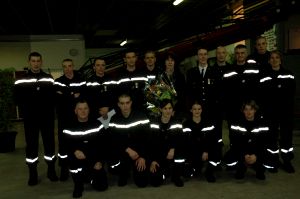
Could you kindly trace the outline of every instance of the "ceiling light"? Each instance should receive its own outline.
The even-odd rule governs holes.
[[[182,0],[175,0],[173,3],[174,6],[176,6],[184,1]]]
[[[123,41],[120,43],[120,46],[123,46],[127,43],[127,39]]]

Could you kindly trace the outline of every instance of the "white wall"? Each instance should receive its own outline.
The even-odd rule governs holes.
[[[36,35],[27,37],[26,42],[21,40],[25,37],[21,37],[20,41],[7,41],[0,42],[0,68],[4,68],[13,67],[17,70],[23,70],[23,68],[28,66],[27,62],[28,54],[34,51],[41,53],[43,60],[43,70],[59,70],[61,66],[62,59],[69,58],[73,59],[75,64],[75,68],[80,68],[84,63],[86,59],[85,46],[84,38],[80,35],[42,35],[40,36]],[[8,36],[5,39],[1,38],[1,40],[10,40]],[[13,39],[17,40],[16,37]]]

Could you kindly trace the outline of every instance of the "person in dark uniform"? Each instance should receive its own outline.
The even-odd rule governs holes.
[[[255,51],[247,57],[249,58],[247,59],[251,59],[255,60],[258,66],[261,70],[265,70],[270,69],[269,59],[270,55],[270,53],[267,49],[267,40],[266,38],[262,36],[258,36],[256,39],[255,44]]]
[[[131,97],[126,91],[118,97],[118,104],[119,110],[111,119],[109,125],[111,129],[111,138],[109,142],[111,146],[110,150],[109,165],[110,171],[114,174],[119,175],[118,186],[125,186],[129,177],[130,172],[131,168],[133,172],[133,177],[135,184],[139,187],[143,187],[147,186],[148,182],[148,156],[149,152],[148,147],[149,129],[149,120],[144,113],[138,110],[133,109]]]
[[[185,90],[186,84],[185,78],[183,74],[180,71],[177,64],[178,61],[176,56],[173,52],[169,51],[164,57],[164,65],[165,63],[164,69],[159,78],[163,81],[162,82],[170,87],[170,89],[174,89],[176,93],[176,103],[174,103],[174,111],[175,111],[177,115],[181,115],[185,112],[186,106],[186,98],[186,94]]]
[[[198,174],[201,173],[202,168],[206,162],[207,163],[206,167],[205,176],[208,182],[215,182],[216,180],[215,175],[214,177],[214,172],[216,168],[220,163],[219,149],[218,142],[218,138],[215,127],[214,122],[202,115],[202,106],[199,101],[195,100],[192,104],[190,111],[192,116],[186,120],[183,124],[183,132],[188,133],[188,141],[186,147],[187,161],[191,166],[193,168],[194,172]]]
[[[231,165],[236,165],[235,179],[243,179],[248,166],[256,170],[256,178],[260,180],[265,180],[264,167],[264,163],[266,156],[266,145],[269,129],[264,120],[260,115],[256,114],[258,110],[258,106],[254,100],[250,100],[245,102],[242,107],[243,117],[239,120],[233,122],[230,127],[231,131],[230,149],[225,156],[226,162]]]
[[[114,104],[116,96],[114,94],[116,83],[111,76],[105,73],[106,65],[106,63],[104,59],[100,57],[94,59],[93,68],[95,73],[94,74],[91,78],[87,80],[86,87],[87,85],[85,94],[87,99],[88,99],[91,109],[90,117],[93,118],[97,118],[98,116],[98,110],[97,105],[99,101],[100,100],[105,99],[105,102],[108,98],[111,101],[110,106]]]
[[[104,168],[104,155],[106,148],[104,147],[106,142],[103,138],[101,131],[103,127],[99,121],[95,120],[91,120],[89,117],[89,107],[87,101],[83,99],[79,98],[75,106],[75,113],[77,117],[70,125],[63,130],[64,135],[65,134],[68,145],[67,147],[68,151],[68,158],[70,167],[70,171],[74,182],[73,198],[77,198],[81,197],[84,190],[84,182],[86,181],[90,182],[95,189],[99,191],[103,191],[107,189],[108,185],[106,172]]]
[[[67,154],[66,145],[63,134],[63,130],[75,117],[74,111],[75,101],[81,94],[84,86],[85,86],[85,82],[81,80],[81,79],[77,71],[74,71],[74,65],[73,60],[69,59],[64,59],[62,62],[63,71],[63,75],[56,79],[54,83],[56,92],[56,107],[58,127],[58,137],[59,145],[58,152],[59,164],[61,168],[60,181],[65,181],[68,179],[69,171],[67,163]]]
[[[270,54],[269,64],[272,66],[270,70],[266,71],[264,75],[260,80],[261,88],[261,96],[263,104],[263,110],[266,115],[266,119],[269,121],[270,129],[270,142],[268,148],[269,155],[273,157],[271,162],[271,166],[268,170],[272,172],[277,172],[277,168],[280,166],[279,157],[279,147],[283,163],[282,168],[289,173],[295,172],[295,170],[291,163],[294,156],[293,151],[293,129],[294,109],[294,105],[295,91],[296,87],[295,78],[292,72],[282,66],[282,59],[280,51],[272,51]]]
[[[178,188],[184,186],[183,178],[183,172],[185,163],[184,150],[184,144],[183,142],[184,138],[182,130],[182,123],[173,116],[174,112],[174,106],[171,99],[163,99],[160,103],[161,116],[156,118],[151,119],[151,124],[150,126],[152,131],[151,136],[151,140],[150,173],[150,181],[153,186],[160,186],[163,182],[165,178],[171,175],[171,179]]]
[[[198,62],[198,66],[192,68],[188,70],[187,75],[187,80],[188,104],[195,99],[199,99],[202,103],[203,109],[207,113],[203,113],[208,117],[214,120],[214,125],[218,136],[219,148],[219,155],[221,160],[223,143],[222,138],[222,133],[221,112],[219,108],[220,104],[219,93],[218,88],[219,90],[219,83],[221,79],[220,74],[217,67],[209,66],[207,61],[208,59],[208,50],[204,47],[199,47],[197,51]]]
[[[28,185],[32,186],[38,184],[38,174],[37,170],[39,141],[39,132],[41,132],[44,148],[44,158],[48,166],[47,177],[52,181],[57,181],[58,179],[55,169],[55,163],[56,159],[55,152],[54,125],[54,98],[55,94],[53,85],[54,81],[52,76],[41,70],[42,62],[42,56],[37,52],[33,52],[29,54],[28,60],[30,67],[24,77],[15,81],[15,92],[16,102],[19,106],[23,114],[26,146],[26,163],[29,168],[29,176]]]
[[[137,64],[138,58],[137,54],[134,49],[127,49],[124,53],[123,59],[124,61],[124,66],[117,77],[116,76],[117,86],[117,96],[118,96],[124,92],[125,92],[129,93],[132,97],[132,98],[134,109],[139,109],[143,111],[144,112],[146,111],[145,107],[146,101],[145,102],[144,92],[145,84],[148,80],[148,79],[140,68],[138,68]]]

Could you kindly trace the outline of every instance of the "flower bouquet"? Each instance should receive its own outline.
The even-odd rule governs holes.
[[[177,94],[175,89],[172,83],[166,79],[165,74],[164,76],[163,74],[159,76],[154,80],[150,82],[146,82],[145,89],[145,95],[147,106],[147,108],[152,116],[156,116],[160,115],[159,104],[163,99],[168,99],[172,100],[173,104],[175,105],[177,101]]]

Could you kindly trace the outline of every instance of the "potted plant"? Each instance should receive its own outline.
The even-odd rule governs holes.
[[[15,108],[13,95],[14,77],[14,71],[13,67],[8,69],[0,69],[0,151],[1,153],[6,152],[10,152],[15,150],[15,140],[17,132],[12,130],[12,119],[14,118],[15,112]]]

